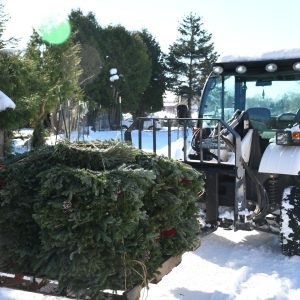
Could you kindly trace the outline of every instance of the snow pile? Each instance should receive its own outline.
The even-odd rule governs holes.
[[[1,91],[0,92],[0,112],[6,110],[8,108],[15,109],[16,106],[14,102],[6,95]]]

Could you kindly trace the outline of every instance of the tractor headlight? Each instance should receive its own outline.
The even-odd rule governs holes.
[[[281,145],[300,145],[300,132],[298,131],[277,131],[276,134],[276,144]]]
[[[279,145],[291,145],[292,143],[292,139],[291,132],[289,131],[277,131],[276,134],[276,144]]]
[[[300,62],[297,62],[293,64],[293,67],[294,71],[300,71]]]
[[[238,65],[240,66],[237,66],[235,70],[236,70],[236,72],[240,74],[244,74],[247,70],[246,66],[242,65]]]
[[[215,74],[219,74],[218,75],[223,73],[224,70],[223,69],[221,66],[215,66],[213,67],[213,71]]]
[[[265,70],[268,72],[275,72],[278,68],[276,64],[272,63],[271,63],[267,65],[266,64]]]

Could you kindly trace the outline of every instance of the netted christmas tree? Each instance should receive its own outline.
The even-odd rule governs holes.
[[[69,288],[79,296],[82,293],[95,295],[104,289],[127,289],[152,277],[157,269],[167,257],[180,254],[192,248],[199,234],[197,195],[204,188],[201,174],[185,164],[141,151],[123,143],[113,141],[97,142],[62,143],[37,150],[12,158],[0,172],[0,180],[3,184],[0,190],[0,271],[35,275],[58,280],[61,288]]]

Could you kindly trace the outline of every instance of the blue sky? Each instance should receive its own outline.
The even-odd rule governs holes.
[[[184,16],[192,12],[202,17],[204,29],[211,33],[216,49],[220,55],[255,55],[265,52],[283,49],[300,48],[299,30],[300,26],[300,0],[153,0],[149,1],[139,0],[21,0],[2,0],[5,10],[11,18],[7,25],[7,36],[14,36],[22,39],[21,45],[25,45],[32,30],[47,18],[67,15],[73,9],[80,7],[84,14],[92,10],[101,26],[121,24],[129,30],[139,30],[145,27],[156,39],[165,53],[170,45],[178,38],[178,25]]]

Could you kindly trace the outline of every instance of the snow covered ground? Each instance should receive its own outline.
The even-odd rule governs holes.
[[[286,257],[281,254],[279,246],[279,241],[276,235],[254,231],[250,232],[246,232],[240,231],[236,232],[219,229],[216,232],[202,239],[201,246],[194,252],[188,252],[183,255],[183,259],[180,265],[174,269],[157,285],[151,285],[148,294],[148,300],[160,299],[161,300],[177,300],[181,299],[186,300],[206,300],[211,299],[215,300],[232,299],[254,300],[273,299],[287,299],[300,300],[300,257]]]
[[[255,231],[249,232],[240,231],[236,232],[219,229],[214,233],[203,238],[200,246],[195,252],[188,252],[183,255],[182,262],[167,275],[157,284],[150,284],[148,289],[142,289],[141,300],[221,300],[227,299],[254,300],[276,299],[281,300],[300,300],[300,257],[285,257],[280,253],[278,237],[274,235]],[[46,296],[2,288],[0,288],[0,300],[65,300],[68,298]]]
[[[182,262],[167,275],[157,284],[150,284],[149,289],[143,288],[140,299],[155,300],[221,300],[225,299],[254,300],[285,300],[300,300],[300,257],[286,257],[281,254],[278,236],[271,234],[256,231],[248,232],[241,231],[235,232],[227,230],[219,229],[212,234],[203,238],[200,246],[195,252],[188,252],[183,255]],[[68,298],[47,296],[3,288],[0,288],[0,300],[62,300]],[[84,138],[90,140],[95,139],[120,138],[120,132],[92,132]],[[173,153],[176,157],[176,144],[183,134],[174,129],[172,133]],[[151,147],[152,132],[148,131],[143,134],[145,148]],[[166,130],[159,131],[158,152],[164,152],[163,140]],[[16,149],[22,150],[20,143]]]

